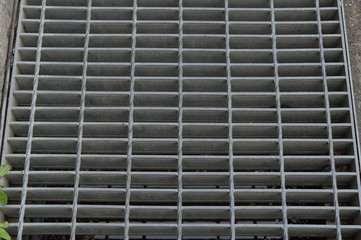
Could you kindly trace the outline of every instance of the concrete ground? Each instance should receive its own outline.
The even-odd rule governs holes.
[[[355,95],[354,93],[356,108],[357,118],[358,122],[359,136],[361,136],[361,0],[344,0],[345,11],[347,30],[349,50],[350,52],[349,56],[350,56],[352,76],[354,89]]]

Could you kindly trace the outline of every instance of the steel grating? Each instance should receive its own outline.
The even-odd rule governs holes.
[[[50,0],[22,0],[21,4],[2,158],[2,164],[10,164],[14,168],[3,181],[10,203],[1,208],[1,216],[10,222],[9,232],[18,239],[55,239],[285,239],[361,239],[361,220],[359,158],[354,111],[341,4],[335,0]]]

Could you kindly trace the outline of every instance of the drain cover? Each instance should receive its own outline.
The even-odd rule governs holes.
[[[342,9],[337,0],[133,0],[22,0],[21,4],[14,65],[5,133],[2,163],[14,166],[4,181],[10,204],[1,208],[4,219],[10,222],[9,232],[19,239],[279,239],[361,239],[359,158],[344,31]]]

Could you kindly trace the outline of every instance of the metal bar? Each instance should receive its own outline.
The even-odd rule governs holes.
[[[40,64],[42,43],[43,43],[42,35],[44,31],[45,18],[46,4],[46,0],[42,1],[39,29],[39,35],[37,43],[36,61],[35,65],[33,86],[31,106],[30,113],[28,134],[27,138],[26,153],[24,164],[24,174],[21,195],[21,206],[19,212],[18,232],[17,239],[20,240],[22,239],[23,227],[24,223],[25,207],[28,190],[28,180],[30,165],[30,155],[32,151],[33,133],[33,129],[34,125],[36,108],[35,108],[38,95],[37,93],[38,89],[38,78],[40,70]]]
[[[340,228],[341,223],[339,213],[339,204],[337,186],[337,180],[335,174],[335,169],[334,148],[334,144],[332,138],[333,138],[331,125],[330,106],[328,89],[327,80],[327,74],[325,64],[324,51],[323,46],[324,48],[323,39],[321,21],[320,4],[319,0],[316,1],[317,15],[318,27],[319,35],[320,55],[322,68],[322,72],[324,88],[325,100],[326,113],[328,137],[328,141],[330,158],[331,165],[332,185],[333,190],[334,194],[335,218],[336,225],[337,229],[337,239],[342,239],[341,226]]]
[[[83,62],[82,81],[81,90],[80,109],[79,118],[77,146],[75,174],[74,179],[74,193],[72,213],[72,222],[70,238],[72,240],[76,240],[76,226],[78,210],[79,187],[80,181],[80,174],[79,174],[81,166],[81,156],[83,148],[82,149],[83,144],[84,126],[84,115],[86,91],[87,79],[88,52],[89,41],[90,25],[91,14],[92,0],[88,0],[87,15],[86,34],[85,32],[83,55]]]
[[[183,224],[182,203],[183,199],[182,194],[183,196],[183,121],[182,123],[183,117],[183,58],[183,1],[179,0],[178,13],[179,13],[178,18],[179,22],[178,23],[179,30],[178,31],[178,126],[178,149],[177,154],[178,152],[177,176],[178,177],[177,182],[178,191],[177,202],[177,239],[182,240],[183,231],[182,233]]]
[[[127,240],[129,239],[129,233],[130,211],[130,205],[131,189],[130,191],[131,183],[132,162],[133,146],[133,130],[134,98],[135,78],[134,80],[135,72],[135,64],[136,58],[135,54],[137,35],[136,37],[137,31],[137,0],[133,0],[133,12],[132,29],[131,52],[131,63],[130,82],[130,86],[129,109],[128,132],[127,158],[126,187],[125,211],[124,224],[124,239]]]
[[[281,108],[282,108],[280,95],[279,76],[279,67],[278,60],[277,43],[278,37],[276,33],[275,16],[275,4],[274,0],[271,0],[270,3],[271,14],[272,32],[272,45],[273,53],[274,75],[274,80],[276,97],[277,115],[278,142],[279,162],[280,167],[281,189],[282,212],[283,232],[283,239],[289,240],[288,218],[287,213],[288,212],[287,207],[287,201],[285,172],[284,153],[283,136],[282,119]]]
[[[234,173],[233,150],[233,137],[232,118],[233,120],[232,113],[232,90],[231,75],[232,77],[231,70],[230,47],[229,21],[229,1],[225,0],[225,10],[224,8],[225,16],[225,22],[226,30],[225,28],[226,36],[226,61],[227,71],[226,69],[227,75],[227,94],[228,116],[228,144],[229,166],[229,188],[230,222],[230,236],[232,240],[236,239],[235,222],[235,215],[234,184]]]

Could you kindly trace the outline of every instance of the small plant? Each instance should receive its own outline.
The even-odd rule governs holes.
[[[0,223],[0,238],[6,239],[7,240],[11,240],[11,238],[10,236],[5,229],[6,228],[9,226],[9,223],[5,221],[4,223]],[[8,200],[8,198],[5,192],[1,189],[0,190],[0,204],[5,205],[7,204]],[[11,166],[0,166],[0,178],[1,178],[7,174],[11,169]],[[0,186],[3,187],[5,186],[2,183]]]

